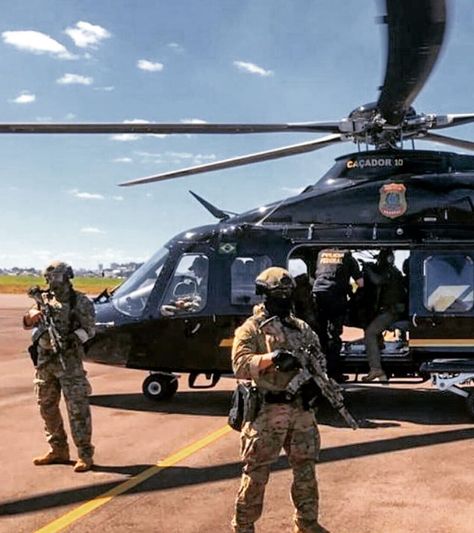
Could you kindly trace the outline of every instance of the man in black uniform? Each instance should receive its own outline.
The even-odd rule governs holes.
[[[406,287],[404,278],[401,272],[394,264],[394,255],[392,250],[384,249],[379,252],[376,265],[365,264],[366,280],[376,286],[376,315],[365,330],[365,340],[367,355],[370,371],[368,375],[363,377],[362,380],[368,382],[379,378],[380,381],[387,381],[387,377],[381,366],[381,359],[379,341],[381,335],[391,324],[400,319],[406,308]]]
[[[344,381],[339,358],[342,345],[341,336],[343,329],[344,318],[347,310],[348,295],[352,294],[352,288],[350,284],[350,278],[354,280],[358,287],[363,287],[363,279],[361,271],[357,262],[348,250],[324,249],[318,253],[315,281],[312,291],[316,310],[316,331],[320,339],[321,347],[327,358],[328,375],[338,381]]]

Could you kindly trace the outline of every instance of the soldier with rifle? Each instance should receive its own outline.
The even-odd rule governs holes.
[[[265,487],[269,477],[271,464],[278,459],[281,449],[285,449],[293,474],[291,497],[295,508],[294,533],[313,533],[326,531],[318,522],[319,497],[315,471],[315,462],[319,454],[320,440],[313,408],[315,388],[311,383],[306,387],[309,394],[304,395],[306,376],[297,386],[295,380],[305,371],[315,378],[314,369],[319,367],[325,376],[326,364],[324,355],[320,350],[318,337],[305,322],[295,317],[292,310],[295,281],[286,269],[278,267],[272,267],[263,271],[256,279],[256,293],[264,295],[264,303],[255,306],[253,314],[235,333],[232,354],[233,370],[238,379],[251,380],[261,400],[260,408],[244,409],[249,415],[241,427],[241,456],[244,464],[240,487],[237,496],[232,524],[236,533],[251,533],[255,531],[255,524],[262,512]],[[312,363],[303,370],[303,357]],[[311,345],[311,350],[303,351]],[[278,321],[278,328],[273,325]],[[291,385],[292,391],[286,390]]]
[[[95,335],[95,316],[93,304],[85,295],[74,290],[70,280],[74,277],[72,268],[64,262],[54,261],[44,271],[45,278],[49,286],[47,290],[42,290],[37,287],[30,288],[28,295],[35,300],[35,305],[23,316],[23,324],[26,329],[33,329],[32,341],[29,351],[35,367],[35,390],[41,416],[45,425],[46,438],[51,448],[49,452],[33,460],[34,465],[44,465],[62,463],[69,463],[70,457],[66,434],[59,407],[61,391],[65,400],[73,439],[78,451],[78,458],[74,466],[75,473],[90,470],[93,464],[94,447],[91,443],[91,418],[89,400],[91,389],[82,361],[84,354],[83,344]]]

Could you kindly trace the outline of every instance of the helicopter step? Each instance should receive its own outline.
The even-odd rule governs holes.
[[[211,373],[191,372],[188,378],[188,384],[190,388],[195,389],[208,389],[213,388],[217,384],[221,377],[221,374],[218,372]],[[200,385],[196,385],[197,378],[203,373],[208,381],[207,384]]]
[[[435,360],[423,363],[420,368],[421,371],[428,372],[431,376],[432,382],[435,387],[442,391],[448,391],[465,398],[468,412],[474,419],[474,391],[469,391],[459,385],[468,385],[474,382],[474,361],[469,359],[435,359]]]
[[[410,362],[408,343],[405,341],[395,340],[397,341],[384,341],[384,347],[380,350],[382,361],[394,359],[399,360],[405,359]],[[362,340],[359,341],[347,342],[344,343],[341,351],[341,355],[348,360],[354,361],[357,360],[367,360],[365,342]]]
[[[142,385],[142,391],[146,398],[156,401],[159,401],[169,399],[175,394],[178,389],[179,384],[178,379],[178,375],[172,373],[158,372],[151,372],[149,376],[144,381]]]

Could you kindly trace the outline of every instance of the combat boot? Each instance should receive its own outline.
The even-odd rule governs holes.
[[[33,464],[39,466],[39,465],[60,464],[66,464],[70,462],[69,447],[64,447],[62,448],[56,448],[51,450],[42,456],[39,456],[33,459]]]
[[[385,373],[382,369],[378,369],[376,370],[370,370],[370,371],[367,376],[364,376],[360,379],[364,382],[369,382],[373,381],[378,378],[382,382],[388,382],[388,379]]]
[[[85,472],[91,469],[93,465],[93,459],[91,458],[79,458],[75,464],[74,467],[74,472]]]

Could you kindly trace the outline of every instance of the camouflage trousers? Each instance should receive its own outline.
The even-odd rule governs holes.
[[[82,365],[70,373],[65,373],[57,363],[49,363],[37,369],[34,382],[37,401],[45,427],[45,432],[47,440],[53,450],[67,447],[67,438],[59,406],[60,399],[62,390],[68,414],[71,432],[74,442],[78,450],[78,456],[83,459],[93,458],[94,448],[91,443],[92,426],[89,399],[91,388]]]
[[[294,533],[315,533],[320,531],[318,523],[318,507],[319,499],[315,468],[315,462],[318,457],[320,446],[319,433],[313,413],[305,410],[298,404],[264,404],[255,422],[244,424],[241,435],[241,457],[244,464],[242,478],[235,505],[235,512],[232,525],[236,533],[254,533],[254,524],[261,515],[265,488],[269,477],[271,464],[278,459],[281,449],[284,448],[293,472],[293,480],[291,488],[291,498],[295,508],[294,521]]]

